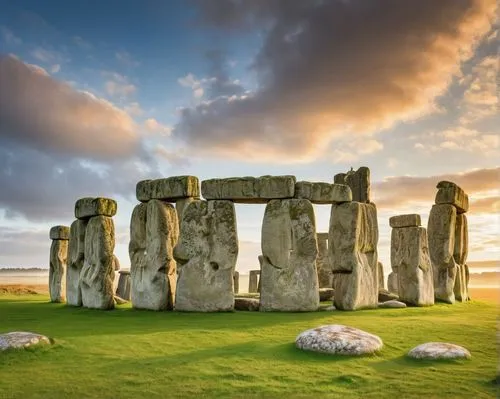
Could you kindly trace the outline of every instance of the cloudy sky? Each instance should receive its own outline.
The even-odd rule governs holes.
[[[373,201],[378,205],[380,234],[379,253],[387,271],[389,267],[389,216],[404,213],[420,213],[425,224],[434,199],[438,180],[454,180],[470,194],[470,261],[499,259],[500,215],[500,151],[497,80],[498,58],[498,27],[495,0],[258,0],[248,1],[224,0],[176,1],[144,0],[70,1],[0,1],[0,266],[47,266],[49,249],[48,231],[51,225],[72,223],[74,202],[82,196],[107,196],[118,200],[116,253],[123,266],[128,266],[128,226],[135,201],[135,184],[140,179],[192,174],[201,178],[293,173],[300,180],[332,182],[334,174],[364,165],[371,168]],[[263,205],[237,205],[240,257],[237,270],[257,269]],[[316,212],[318,231],[327,231],[330,207],[317,205]]]

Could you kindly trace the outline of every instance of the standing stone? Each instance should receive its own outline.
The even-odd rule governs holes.
[[[250,293],[254,293],[258,292],[258,283],[260,274],[260,270],[251,270],[249,273],[249,287],[248,292]],[[261,256],[259,256],[259,260],[262,260]]]
[[[316,260],[318,276],[319,288],[332,288],[333,280],[333,274],[330,266],[328,248],[328,233],[317,233],[318,253],[317,262]]]
[[[455,207],[450,204],[437,204],[432,207],[429,215],[428,226],[428,237],[430,257],[433,268],[435,299],[441,301],[448,303],[455,303],[454,287],[457,271],[457,266],[453,256],[455,247],[455,233],[457,212]]]
[[[235,209],[232,201],[218,200],[203,201],[197,200],[187,205],[184,211],[180,232],[179,240],[174,250],[174,256],[178,264],[179,273],[178,274],[175,309],[181,311],[194,311],[207,312],[230,311],[234,309],[234,297],[233,278],[238,252],[238,242]]]
[[[397,272],[393,271],[388,275],[387,282],[387,288],[389,292],[396,294],[398,294],[398,277]]]
[[[334,299],[334,304],[337,309],[346,310],[354,310],[362,308],[376,308],[378,304],[378,255],[377,251],[378,235],[377,210],[374,203],[367,204],[358,202],[348,202],[337,205],[332,205],[329,233],[329,245],[330,257],[333,273],[338,274],[335,278],[334,288],[335,292]]]
[[[262,237],[261,241],[262,253],[260,311],[315,311],[319,308],[318,279],[316,267],[317,247],[314,209],[310,201],[302,199],[290,199],[288,200],[272,200],[267,204],[262,225]]]
[[[113,253],[115,245],[115,235],[113,218],[101,215],[92,217],[88,222],[85,234],[85,244],[84,263],[81,273],[80,283],[81,282],[82,303],[84,307],[98,309],[110,309],[114,308],[113,290],[114,274],[114,257]]]
[[[453,258],[457,264],[457,273],[455,281],[454,292],[456,300],[464,302],[468,299],[468,280],[466,266],[466,262],[468,254],[468,229],[467,218],[465,214],[457,214],[455,229],[455,242]]]
[[[172,310],[174,305],[176,281],[176,263],[173,257],[173,249],[177,242],[179,234],[177,214],[173,205],[160,200],[149,200],[146,206],[146,215],[144,215],[144,208],[138,205],[132,222],[134,230],[134,243],[129,245],[129,251],[132,246],[132,256],[143,259],[132,261],[131,267],[132,285],[131,299],[133,307],[138,309],[161,310]],[[145,217],[145,232],[142,226],[136,226],[136,223],[144,223]],[[137,238],[145,233],[145,242]],[[141,244],[146,247],[141,257]]]
[[[385,289],[385,283],[384,274],[383,265],[380,261],[377,263],[378,269],[378,290],[380,291]]]
[[[398,290],[399,300],[409,305],[422,306],[434,305],[434,291],[432,269],[428,249],[427,233],[424,227],[411,227],[393,228],[391,236],[391,264],[395,266],[398,271]]]
[[[186,198],[178,199],[175,204],[177,204],[175,206],[178,218],[178,223],[180,227],[180,225],[182,220],[182,216],[185,208],[187,205],[195,200],[195,198],[191,197]]]
[[[119,278],[116,293],[117,296],[128,301],[130,301],[131,295],[131,282],[130,271],[126,270],[122,270],[120,271],[119,272]]]
[[[370,169],[366,167],[361,167],[356,171],[352,170],[348,172],[335,175],[334,179],[334,183],[341,184],[346,184],[351,188],[352,192],[352,201],[364,203],[370,203]]]
[[[85,233],[88,221],[77,219],[72,224],[70,228],[70,234],[68,250],[68,264],[66,276],[66,300],[68,305],[75,306],[82,306],[82,297],[80,283],[80,274],[84,264],[85,244]]]
[[[235,271],[233,275],[233,291],[235,294],[239,293],[239,272],[237,271]]]
[[[69,228],[65,226],[54,226],[50,232],[50,237],[57,238],[52,240],[50,251],[49,270],[49,289],[51,302],[64,302],[64,282],[67,263],[68,251],[68,244]]]

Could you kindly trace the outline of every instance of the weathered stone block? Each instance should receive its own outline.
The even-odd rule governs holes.
[[[201,189],[203,197],[208,200],[214,199],[225,200],[230,200],[237,203],[265,203],[272,199],[289,198],[293,198],[295,191],[295,186],[296,180],[295,176],[274,176],[248,177],[239,177],[220,179],[211,179],[202,181],[201,185]]]
[[[119,278],[116,292],[116,296],[117,296],[127,301],[130,301],[131,297],[131,276],[130,271],[126,270],[121,270],[119,273]]]
[[[310,201],[302,199],[287,199],[285,200],[272,200],[267,204],[263,220],[261,245],[262,249],[261,282],[261,311],[313,311],[319,308],[318,279],[316,267],[317,247],[314,209]]]
[[[465,264],[467,260],[468,252],[468,225],[467,218],[465,214],[458,214],[456,218],[455,231],[455,242],[453,256],[457,264]]]
[[[404,228],[396,228],[392,230],[391,239],[391,263],[396,266],[398,279],[398,290],[399,300],[407,304],[417,306],[429,306],[434,304],[434,292],[432,268],[429,255],[426,229],[422,227],[408,227]]]
[[[361,167],[355,171],[352,170],[346,173],[344,177],[345,184],[351,187],[353,201],[365,203],[370,203],[370,169],[366,167]],[[341,177],[340,175],[336,175],[339,176],[337,180],[340,181]]]
[[[388,276],[387,281],[387,288],[389,292],[396,294],[398,294],[398,277],[397,272],[392,271]]]
[[[98,197],[96,198],[88,197],[77,200],[75,204],[75,217],[78,219],[88,219],[94,216],[98,216],[100,215],[104,216],[111,217],[115,215],[117,211],[117,203],[113,199]]]
[[[133,307],[138,309],[161,310],[172,310],[174,306],[176,283],[176,263],[173,257],[173,249],[177,242],[179,234],[177,214],[173,205],[160,200],[151,199],[146,206],[146,216],[141,205],[136,206],[130,228],[135,230],[130,235],[135,239],[129,243],[129,253],[132,248],[131,260],[134,255],[134,260],[131,264],[131,278],[132,282],[131,297]],[[141,255],[141,245],[145,245],[145,249]],[[143,226],[138,225],[145,222],[145,232]],[[145,233],[145,241],[140,240]]]
[[[319,288],[332,288],[333,280],[333,274],[330,262],[328,248],[328,233],[317,233],[318,254],[316,262],[318,276]]]
[[[113,286],[115,270],[114,269],[114,257],[113,253],[115,245],[115,235],[113,219],[107,216],[99,215],[91,218],[88,222],[85,234],[85,243],[84,264],[80,276],[80,282],[82,297],[82,303],[84,307],[98,309],[110,309],[114,308],[114,299]]]
[[[70,228],[67,226],[57,225],[59,226],[53,226],[50,230],[50,231],[49,235],[51,240],[69,240]]]
[[[154,180],[148,179],[140,181],[136,184],[136,197],[138,201],[142,202],[146,202],[150,200],[151,198],[151,190],[150,183]]]
[[[378,271],[378,290],[384,290],[385,288],[385,283],[384,274],[383,265],[380,261],[377,263]]]
[[[406,215],[401,215],[390,217],[389,221],[390,227],[394,228],[417,227],[421,226],[421,220],[420,215],[416,214],[404,214]]]
[[[260,274],[260,270],[253,270],[249,271],[249,287],[248,292],[251,293],[257,293],[258,291],[259,280]],[[262,261],[262,256],[259,256],[259,261],[263,262]]]
[[[76,219],[71,225],[70,230],[70,237],[68,247],[68,258],[66,278],[66,300],[68,305],[75,306],[82,306],[82,297],[80,283],[80,274],[84,264],[85,244],[85,234],[88,221]]]
[[[468,196],[463,189],[458,186],[454,183],[447,181],[440,181],[437,186],[438,190],[436,194],[435,203],[438,204],[451,204],[457,208],[457,213],[459,214],[467,212],[469,208],[469,200]]]
[[[233,291],[236,295],[239,291],[239,272],[237,271],[235,271],[233,275]]]
[[[358,202],[349,202],[337,205],[332,205],[328,242],[332,269],[334,273],[338,273],[334,279],[335,299],[334,304],[337,309],[348,310],[353,310],[361,308],[376,308],[378,303],[378,256],[377,252],[378,234],[377,211],[374,203],[366,204]]]
[[[429,250],[431,261],[433,268],[435,299],[449,303],[454,303],[455,299],[453,291],[455,283],[455,279],[457,270],[456,263],[453,256],[455,245],[455,234],[457,210],[453,205],[447,204],[435,204],[431,209],[428,222],[428,234]]]
[[[151,190],[151,199],[157,199],[165,201],[174,202],[178,199],[192,197],[199,198],[200,194],[200,186],[198,178],[195,176],[176,176],[162,179],[156,179],[149,183],[149,186]]]
[[[191,197],[179,199],[175,202],[175,206],[178,218],[179,225],[179,227],[182,221],[182,217],[185,207],[190,203],[197,199],[196,198]]]
[[[49,290],[51,302],[64,302],[64,285],[67,262],[68,250],[68,240],[53,240],[51,245],[50,252],[49,279]]]
[[[177,284],[175,309],[181,311],[194,311],[207,312],[230,311],[234,309],[234,297],[233,278],[238,252],[238,242],[234,204],[230,201],[219,200],[207,201],[196,200],[187,205],[184,211],[180,231],[179,240],[174,250],[174,256],[177,261],[179,270]]]
[[[342,184],[333,184],[322,182],[316,182],[300,181],[295,184],[295,198],[303,199],[307,199],[313,203],[318,204],[325,204],[340,203],[352,201],[352,193],[349,186]]]

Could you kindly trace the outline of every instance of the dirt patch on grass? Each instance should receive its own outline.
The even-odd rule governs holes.
[[[33,285],[11,284],[0,284],[0,295],[29,295],[48,294],[48,285]]]

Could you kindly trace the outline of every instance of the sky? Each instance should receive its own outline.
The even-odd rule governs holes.
[[[407,213],[420,213],[425,227],[439,180],[453,180],[469,194],[469,261],[500,260],[500,122],[497,84],[498,62],[498,24],[495,0],[253,0],[200,0],[178,1],[142,0],[72,1],[0,0],[0,263],[0,267],[48,267],[51,225],[71,225],[75,200],[88,196],[102,196],[117,199],[115,252],[124,268],[129,266],[128,248],[130,215],[136,203],[135,186],[138,180],[190,174],[201,178],[295,174],[298,180],[333,182],[333,175],[363,166],[371,168],[372,200],[378,206],[379,255],[387,274],[390,269],[390,216]],[[260,231],[265,205],[236,205],[240,245],[237,269],[241,272],[259,268]],[[318,232],[328,230],[330,206],[315,205]]]

